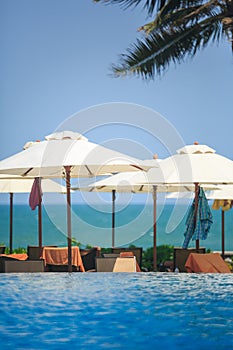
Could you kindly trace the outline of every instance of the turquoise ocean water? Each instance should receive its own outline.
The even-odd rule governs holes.
[[[82,205],[74,204],[72,207],[72,236],[85,247],[88,244],[94,246],[111,247],[112,239],[112,221],[111,206],[89,205]],[[132,204],[127,206],[116,207],[115,222],[115,246],[126,246],[132,243],[145,249],[153,245],[153,205]],[[184,239],[185,223],[188,205],[179,205],[167,204],[163,206],[157,206],[157,245],[168,244],[179,247],[182,245]],[[37,209],[33,211],[26,205],[19,205],[14,205],[13,212],[13,248],[25,247],[38,244],[38,216]],[[62,246],[67,244],[66,233],[66,207],[63,205],[50,205],[43,206],[42,220],[43,224],[43,245],[55,245]],[[213,225],[206,241],[200,241],[200,245],[212,250],[221,250],[221,211],[216,211],[212,210],[213,218]],[[0,242],[9,245],[9,205],[0,205]],[[233,250],[233,209],[225,213],[225,250]],[[195,242],[191,242],[189,247],[194,247]]]
[[[107,205],[82,205],[74,204],[72,207],[72,236],[84,246],[88,245],[106,247],[111,247],[112,241],[112,221],[111,206]],[[116,207],[115,222],[115,246],[126,246],[132,243],[145,249],[153,245],[153,206],[150,204],[146,205],[140,204],[131,204],[129,205]],[[168,244],[179,247],[182,245],[184,239],[185,223],[188,205],[179,205],[167,204],[157,206],[157,245]],[[28,205],[19,205],[14,205],[13,212],[13,248],[25,247],[38,244],[38,216],[37,209],[33,212]],[[67,244],[66,231],[66,207],[63,205],[50,205],[43,206],[42,220],[43,224],[43,245],[53,245],[62,246]],[[212,210],[213,218],[213,225],[206,241],[200,241],[200,245],[212,250],[221,250],[221,211]],[[9,205],[0,205],[0,243],[9,245]],[[225,250],[229,250],[233,251],[233,209],[225,213]],[[196,242],[190,242],[189,247],[194,247]]]

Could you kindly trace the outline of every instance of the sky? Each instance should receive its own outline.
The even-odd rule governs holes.
[[[0,0],[0,37],[1,53],[0,58],[1,80],[0,91],[1,139],[0,160],[22,150],[23,145],[30,140],[40,140],[57,129],[61,130],[71,125],[73,129],[82,131],[93,142],[113,143],[115,137],[125,141],[115,144],[115,148],[121,145],[120,151],[143,158],[149,158],[156,152],[160,159],[169,155],[167,144],[174,135],[188,145],[196,141],[214,148],[217,153],[233,159],[232,137],[233,123],[232,101],[233,59],[229,43],[224,41],[219,44],[211,45],[206,49],[198,53],[196,57],[176,66],[172,65],[161,77],[156,77],[154,81],[145,81],[137,77],[114,78],[111,74],[111,64],[119,62],[119,56],[143,34],[137,32],[137,28],[149,21],[146,12],[139,8],[123,10],[117,5],[96,4],[91,0],[80,1],[74,0]],[[167,125],[161,138],[157,117]],[[124,121],[118,122],[115,112],[120,105]],[[127,144],[128,140],[137,146],[135,155]],[[134,115],[134,106],[141,112]],[[144,151],[138,152],[137,147]],[[85,125],[88,118],[89,124]]]

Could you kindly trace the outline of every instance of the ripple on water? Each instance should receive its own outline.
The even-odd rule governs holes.
[[[2,274],[0,281],[1,298],[0,303],[1,310],[0,317],[1,343],[3,349],[60,349],[76,348],[123,349],[143,349],[150,347],[181,349],[203,349],[208,346],[212,349],[228,349],[233,345],[232,341],[233,327],[230,316],[233,312],[233,298],[232,294],[233,276],[226,274],[185,274],[151,273],[130,274],[124,273],[86,273],[82,274],[51,273],[47,274]]]

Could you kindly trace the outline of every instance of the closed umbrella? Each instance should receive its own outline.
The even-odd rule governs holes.
[[[12,176],[8,176],[8,179],[4,179],[1,175],[0,180],[0,193],[10,193],[10,236],[9,243],[10,253],[12,253],[13,245],[13,199],[15,193],[30,193],[34,183],[34,179],[22,178],[16,178]],[[41,191],[45,193],[66,193],[66,187],[61,185],[54,181],[50,179],[41,179]],[[42,245],[42,224],[41,205],[40,201],[38,209],[38,237],[39,245]]]
[[[209,207],[208,202],[203,189],[199,188],[198,198],[197,202],[194,200],[189,210],[186,222],[187,228],[185,234],[185,239],[183,244],[183,248],[187,250],[190,240],[205,240],[210,230],[212,223],[213,223],[211,211]]]
[[[137,159],[88,141],[87,139],[78,133],[70,131],[64,131],[48,135],[44,141],[34,143],[23,151],[0,162],[0,174],[10,174],[27,177],[58,178],[65,178],[67,191],[67,229],[68,251],[68,271],[72,272],[71,227],[71,195],[70,191],[71,185],[71,178],[80,177],[88,177],[105,174],[125,171],[148,170],[151,166],[144,163]]]

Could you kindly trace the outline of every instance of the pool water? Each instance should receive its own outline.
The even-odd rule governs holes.
[[[13,349],[102,349],[207,349],[233,349],[233,274],[203,274],[157,273],[44,273],[22,274],[0,274],[0,346],[2,350]]]

